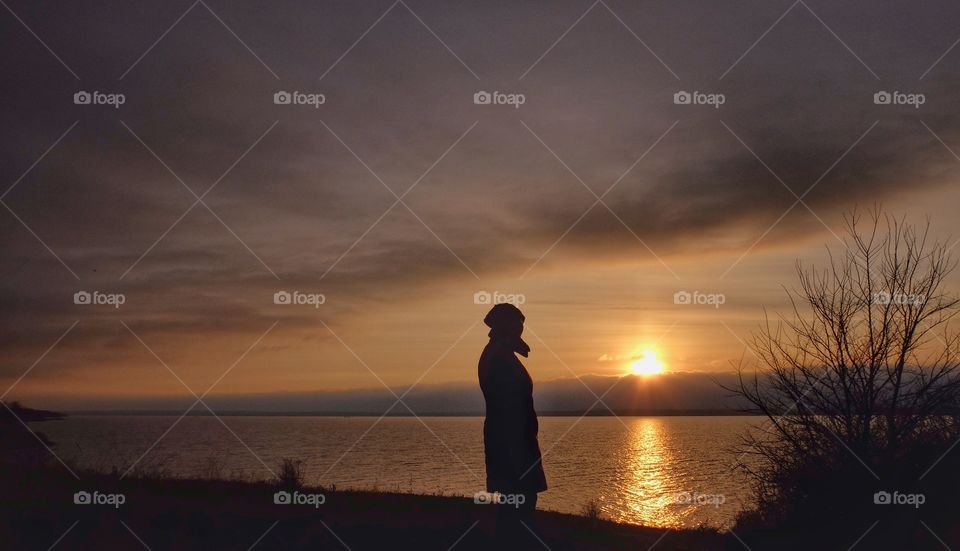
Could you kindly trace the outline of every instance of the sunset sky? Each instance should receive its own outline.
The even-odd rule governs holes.
[[[272,2],[187,1],[138,6],[120,2],[83,6],[9,1],[0,13],[2,137],[0,143],[3,323],[0,390],[37,407],[100,408],[125,400],[165,396],[216,395],[362,389],[475,381],[487,305],[473,303],[477,291],[523,295],[531,355],[525,362],[536,380],[628,373],[631,361],[650,349],[669,371],[728,371],[765,313],[783,311],[797,260],[822,265],[828,245],[839,251],[843,212],[876,204],[921,224],[929,215],[935,237],[956,245],[960,139],[959,4],[937,0],[921,14],[905,2],[751,1],[697,6],[691,2],[309,2],[278,8]],[[77,291],[124,294],[121,306],[73,304]],[[124,105],[76,105],[77,91],[124,94]],[[724,94],[721,106],[674,104],[678,91]],[[277,291],[325,295],[322,306],[274,304]],[[325,95],[321,106],[274,104],[277,91]],[[674,304],[676,292],[723,294],[722,306]],[[524,94],[523,105],[476,105],[474,93]],[[874,93],[924,94],[921,105],[876,105]]]

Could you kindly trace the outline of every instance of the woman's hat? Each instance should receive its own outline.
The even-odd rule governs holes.
[[[521,311],[514,305],[506,303],[502,303],[494,305],[483,320],[486,325],[492,329],[506,325],[517,321],[524,322],[525,317]]]

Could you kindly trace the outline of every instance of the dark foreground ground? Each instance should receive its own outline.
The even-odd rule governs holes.
[[[299,496],[323,495],[322,505],[317,497],[300,498],[308,503],[276,504],[276,491],[293,491],[293,487],[282,488],[278,482],[249,482],[230,480],[190,480],[174,478],[160,472],[142,472],[123,479],[117,474],[77,471],[75,476],[55,460],[47,447],[55,444],[26,430],[25,421],[51,418],[52,413],[20,408],[16,420],[0,411],[0,550],[165,550],[459,550],[505,550],[495,539],[495,506],[475,504],[472,498],[299,488]],[[925,551],[947,549],[960,551],[960,517],[956,495],[950,492],[938,503],[932,494],[927,509],[879,508],[876,516],[855,521],[839,508],[834,523],[843,533],[833,534],[824,527],[796,521],[792,530],[765,532],[745,527],[723,533],[712,529],[670,530],[619,524],[585,516],[539,511],[531,534],[519,549],[559,551],[589,550],[690,551],[897,550]]]
[[[61,468],[51,467],[26,471],[5,469],[0,480],[0,549],[72,550],[76,549],[279,550],[501,550],[493,536],[494,506],[477,504],[467,498],[386,493],[301,489],[302,494],[323,493],[326,502],[318,506],[274,503],[275,484],[251,482],[168,479],[119,479],[115,476],[81,473],[78,481]],[[698,550],[750,551],[796,549],[801,535],[719,532],[712,530],[669,530],[618,524],[588,517],[540,511],[534,527],[538,540],[531,537],[522,549],[663,551]],[[879,525],[857,540],[859,533],[816,546],[817,550],[952,549],[921,529],[894,543]],[[74,493],[81,491],[103,495],[122,493],[126,502],[116,507],[110,504],[75,504]],[[960,519],[951,527],[941,526],[940,537],[955,543],[960,527]]]
[[[34,470],[11,479],[5,472],[0,525],[0,548],[9,549],[156,549],[354,550],[376,549],[453,550],[499,549],[493,539],[493,506],[475,504],[471,498],[301,489],[301,493],[324,493],[326,502],[318,506],[274,503],[274,484],[188,480],[122,480],[103,475],[82,475],[79,482],[67,473],[47,469],[42,472]],[[681,531],[637,527],[552,512],[539,512],[534,529],[543,544],[531,538],[529,549],[574,550],[600,549],[623,550],[645,550],[656,544],[656,549],[669,550],[736,549],[739,544],[730,536],[709,530]],[[74,492],[123,493],[126,502],[118,507],[108,504],[74,504]]]

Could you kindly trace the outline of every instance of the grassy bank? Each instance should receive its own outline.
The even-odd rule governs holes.
[[[139,465],[128,477],[72,467],[75,475],[53,458],[47,446],[57,447],[40,434],[30,434],[18,419],[0,414],[0,549],[147,549],[208,550],[231,549],[276,550],[327,549],[358,551],[370,549],[457,550],[504,549],[495,539],[495,507],[462,497],[304,487],[299,461],[285,460],[279,467],[279,479],[271,481],[234,479],[222,472],[222,462],[215,458],[199,480],[174,477],[161,461]],[[836,506],[813,520],[800,509],[773,523],[763,522],[770,511],[758,511],[742,517],[732,532],[721,532],[711,529],[675,530],[619,524],[601,519],[588,508],[581,516],[539,510],[528,541],[521,549],[574,550],[734,551],[772,549],[779,551],[824,550],[960,549],[960,526],[956,522],[956,499],[950,483],[932,481],[943,488],[921,487],[927,501],[923,508],[893,506],[868,508],[868,516],[854,514],[871,503],[876,484],[870,479],[859,491],[850,492],[853,476],[862,474],[858,468],[841,479],[826,477],[826,465],[814,480],[804,485],[808,494],[823,487]],[[16,407],[17,416],[26,421],[56,419],[55,413]],[[277,492],[283,491],[290,500],[298,503],[276,503]],[[946,459],[942,473],[956,472]]]
[[[493,539],[493,506],[476,504],[469,498],[355,491],[338,491],[327,488],[300,488],[298,496],[323,494],[324,504],[274,504],[275,484],[260,482],[141,478],[120,480],[115,476],[81,472],[79,481],[61,468],[46,468],[4,472],[0,524],[6,549],[47,549],[64,535],[54,549],[251,549],[350,549],[354,551],[369,549],[467,550],[496,548]],[[598,549],[623,550],[646,550],[655,544],[658,550],[690,550],[733,549],[740,545],[730,536],[710,530],[667,530],[619,524],[589,517],[540,511],[534,529],[544,546],[554,551]],[[108,495],[123,494],[123,504],[74,504],[74,493],[84,491],[106,500]]]

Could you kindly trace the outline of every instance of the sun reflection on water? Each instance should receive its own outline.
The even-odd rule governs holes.
[[[629,435],[624,441],[624,448],[621,455],[622,491],[614,499],[620,502],[611,516],[614,520],[634,522],[640,521],[644,524],[656,526],[681,526],[684,520],[675,506],[676,493],[669,490],[675,486],[670,479],[671,475],[669,468],[676,460],[669,445],[663,420],[658,418],[641,418],[629,420]]]

